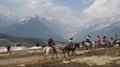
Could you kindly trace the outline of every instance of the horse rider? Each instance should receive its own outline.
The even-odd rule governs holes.
[[[106,36],[103,36],[102,40],[103,46],[107,46],[107,43]]]
[[[53,48],[53,52],[54,52],[57,58],[58,58],[57,54],[57,50],[53,39],[51,35],[50,38],[48,40],[48,46],[52,47]],[[53,59],[53,54],[52,57]]]
[[[114,41],[114,44],[116,44],[118,39],[118,36],[116,34],[114,38],[113,37]]]
[[[109,46],[113,47],[114,45],[114,41],[113,37],[111,37],[109,42]]]
[[[98,47],[100,47],[101,43],[101,39],[99,35],[97,37],[97,41],[96,39]]]
[[[70,39],[69,37],[69,41],[68,45],[73,48],[74,48],[73,43],[73,38],[71,37]]]
[[[52,47],[55,52],[56,52],[56,49],[53,38],[52,37],[51,35],[50,38],[48,40],[48,46]]]
[[[90,39],[92,37],[88,36],[86,38],[86,42],[90,43],[90,47],[92,47],[92,43]]]
[[[54,40],[50,37],[48,40],[48,46],[52,47],[51,44],[53,41]]]

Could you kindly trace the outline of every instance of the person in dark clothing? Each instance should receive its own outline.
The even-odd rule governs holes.
[[[48,41],[48,46],[51,46],[52,48],[51,44],[53,41],[52,37],[51,39],[50,37]]]
[[[7,49],[7,53],[11,54],[11,45],[9,43],[6,47]]]

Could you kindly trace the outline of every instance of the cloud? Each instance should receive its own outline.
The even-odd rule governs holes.
[[[119,19],[120,15],[120,3],[119,5],[120,1],[120,0],[93,0],[94,2],[87,8],[85,7],[84,9],[82,8],[83,10],[78,12],[77,10],[76,13],[77,11],[77,16],[73,9],[74,8],[66,6],[63,4],[58,4],[55,2],[54,1],[56,0],[18,0],[20,1],[16,0],[10,0],[12,1],[7,0],[14,5],[11,6],[17,6],[16,10],[15,10],[17,14],[22,16],[25,17],[23,16],[28,16],[32,14],[38,14],[39,16],[47,18],[48,20],[55,19],[59,20],[64,23],[66,24],[70,24],[74,26],[79,27],[77,26],[83,27],[87,24],[91,24],[89,23],[97,18],[98,20],[98,18],[103,20],[104,19],[115,21],[117,19]],[[85,5],[85,3],[88,3],[89,5],[90,0],[82,0],[82,1],[80,0],[80,2],[81,2]],[[77,5],[76,9],[80,10],[82,9],[78,6]]]
[[[86,9],[85,8],[83,14],[87,17],[94,19],[97,18],[102,18],[115,17],[119,15],[120,17],[120,0],[95,0],[93,4],[91,6]]]
[[[1,5],[0,6],[0,14],[1,18],[5,17],[9,19],[13,19],[15,16],[15,14],[11,11],[5,7]]]
[[[21,2],[19,2],[24,4],[21,4],[25,6],[23,7],[28,11],[29,11],[30,14],[33,13],[39,14],[39,16],[44,17],[50,20],[52,19],[56,19],[61,21],[62,22],[66,24],[70,24],[76,26],[84,27],[85,25],[90,24],[90,22],[96,19],[96,18],[103,19],[107,19],[107,21],[110,16],[112,19],[112,20],[116,19],[116,15],[118,19],[119,15],[120,15],[119,11],[120,13],[120,6],[119,8],[120,4],[119,6],[120,1],[118,0],[94,0],[93,4],[92,4],[87,8],[84,9],[83,12],[79,11],[82,13],[80,13],[76,16],[73,10],[72,10],[73,8],[68,7],[61,4],[57,4],[53,1],[55,0],[28,0],[24,1],[26,0],[21,0]],[[84,0],[83,3],[87,3],[86,2],[88,3],[88,0]],[[77,17],[80,15],[81,15],[81,17]]]
[[[67,24],[76,25],[74,26],[78,25],[79,21],[80,23],[80,19],[76,18],[73,13],[72,9],[67,7],[63,5],[60,5],[59,3],[59,5],[53,2],[53,0],[33,0],[29,1],[29,2],[25,4],[26,8],[27,8],[34,11],[36,13],[43,17],[47,18],[48,20],[55,19],[59,20],[64,23]]]

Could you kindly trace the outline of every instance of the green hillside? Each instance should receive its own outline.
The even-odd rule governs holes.
[[[43,46],[48,44],[46,42],[48,41],[46,40],[35,38],[28,38],[16,37],[4,34],[1,34],[0,32],[0,46],[6,46],[6,45],[11,43],[17,43],[17,42],[21,43],[23,46],[30,47],[34,45],[32,44],[39,43],[39,45]],[[55,41],[55,43],[63,43],[64,44],[66,42],[59,41]],[[15,44],[13,44],[13,45],[14,45]]]
[[[39,43],[41,45],[47,45],[45,44],[46,40],[39,39],[35,38],[26,38],[16,37],[4,34],[0,34],[0,46],[4,46],[11,43],[15,43],[19,42],[20,43],[24,46],[30,47],[31,46],[35,43]]]

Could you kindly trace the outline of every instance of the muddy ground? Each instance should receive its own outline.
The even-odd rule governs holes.
[[[116,47],[117,48],[103,48],[88,50],[82,50],[80,49],[76,51],[76,55],[72,56],[68,56],[64,58],[63,59],[63,55],[62,53],[58,53],[59,58],[57,60],[56,58],[52,59],[51,60],[51,55],[48,56],[48,59],[45,59],[44,55],[43,57],[43,51],[41,50],[25,50],[12,52],[12,54],[6,54],[4,53],[0,54],[0,67],[120,67],[120,48]]]

